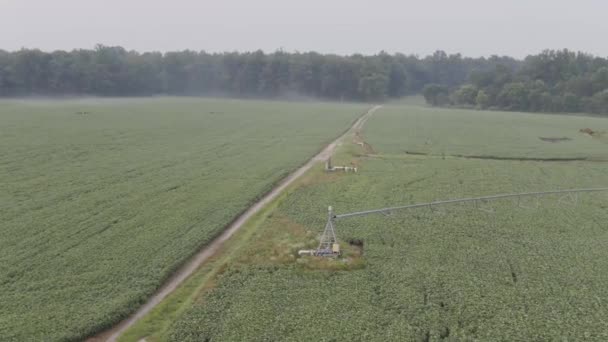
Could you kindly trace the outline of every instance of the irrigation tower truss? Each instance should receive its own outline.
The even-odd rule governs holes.
[[[490,202],[503,199],[513,199],[517,201],[517,207],[526,208],[522,203],[522,199],[528,198],[532,198],[536,200],[536,208],[540,205],[540,198],[545,196],[556,195],[560,196],[558,203],[569,202],[573,204],[578,203],[578,194],[608,191],[608,187],[603,188],[588,188],[521,193],[501,194],[488,196],[454,199],[415,204],[391,207],[341,214],[336,215],[333,211],[333,207],[329,207],[329,211],[328,220],[324,231],[321,237],[319,246],[316,251],[311,251],[313,255],[322,256],[330,256],[334,257],[340,253],[331,247],[337,245],[337,239],[335,231],[336,224],[335,221],[341,219],[377,214],[390,215],[392,212],[411,209],[428,208],[433,211],[437,211],[441,207],[449,204],[466,203],[472,203],[479,209],[488,212],[494,212],[493,208],[487,206]]]

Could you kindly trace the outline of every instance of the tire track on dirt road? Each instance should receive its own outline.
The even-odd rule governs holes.
[[[340,136],[311,158],[302,166],[278,183],[275,187],[236,218],[221,234],[204,247],[188,261],[163,284],[152,297],[133,314],[112,328],[87,339],[88,342],[115,342],[120,336],[124,332],[147,314],[191,275],[207,260],[217,252],[223,244],[227,240],[236,232],[252,217],[272,201],[290,185],[312,168],[316,164],[329,158],[348,135],[361,129],[369,117],[376,111],[382,107],[378,105],[373,107],[360,117]]]

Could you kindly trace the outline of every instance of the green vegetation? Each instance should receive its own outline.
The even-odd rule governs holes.
[[[606,141],[578,131],[585,126],[598,132],[607,128],[608,121],[583,117],[559,117],[542,115],[433,110],[406,106],[383,109],[368,121],[363,136],[369,145],[348,144],[336,158],[336,164],[354,162],[361,168],[358,174],[322,173],[320,169],[312,170],[278,205],[256,229],[250,243],[241,245],[238,253],[211,286],[200,292],[200,298],[173,324],[167,336],[170,341],[299,340],[339,341],[468,340],[607,340],[605,325],[608,273],[607,230],[604,223],[608,217],[606,193],[582,195],[577,206],[567,204],[567,198],[530,199],[521,202],[503,201],[488,205],[456,205],[448,207],[338,220],[337,231],[343,244],[350,239],[363,239],[363,266],[339,271],[305,258],[295,258],[296,249],[313,246],[324,226],[327,205],[333,205],[338,213],[449,198],[574,187],[605,186],[608,182],[608,163],[583,160],[560,161],[516,160],[527,157],[539,158],[584,157],[596,160],[607,158]],[[543,141],[538,136],[559,137],[566,135],[573,140]],[[448,114],[465,123],[452,129]],[[494,159],[464,158],[460,155],[492,155]],[[409,150],[431,154],[423,155],[405,154]]]
[[[25,49],[13,52],[0,51],[0,96],[43,95],[73,95],[134,96],[164,94],[181,95],[222,95],[242,97],[310,97],[340,100],[364,100],[401,97],[405,94],[416,94],[428,83],[438,83],[452,88],[466,82],[472,71],[489,71],[500,65],[513,67],[519,63],[512,58],[494,56],[490,58],[463,58],[460,54],[448,55],[441,51],[423,58],[411,55],[381,53],[371,56],[354,55],[350,56],[325,55],[314,52],[298,53],[289,53],[282,51],[267,54],[261,51],[238,53],[212,53],[188,51],[161,53],[143,53],[128,51],[123,48],[98,45],[94,50],[55,51],[51,53]]]
[[[566,50],[548,51],[528,56],[522,61],[508,57],[470,58],[438,51],[431,55],[421,58],[411,55],[381,53],[370,56],[355,55],[349,56],[325,55],[313,52],[301,53],[288,53],[281,51],[268,54],[261,51],[238,53],[213,53],[186,51],[163,53],[141,53],[120,48],[99,45],[93,50],[56,51],[51,53],[26,49],[14,52],[0,51],[0,96],[67,95],[133,96],[167,94],[176,95],[222,95],[240,97],[265,97],[320,98],[338,100],[366,100],[397,99],[405,95],[423,94],[429,104],[436,106],[454,106],[470,108],[541,112],[582,112],[608,114],[608,59]]]
[[[77,340],[110,326],[136,309],[182,262],[207,243],[252,202],[348,127],[367,108],[357,105],[216,100],[185,98],[157,98],[149,99],[46,101],[0,101],[0,237],[0,341]]]
[[[574,116],[500,112],[431,108],[405,108],[394,106],[386,106],[381,113],[381,119],[369,120],[365,128],[368,142],[383,155],[402,156],[406,153],[436,156],[452,156],[506,159],[578,159],[605,160],[608,156],[608,120],[601,118]]]
[[[200,269],[158,305],[147,315],[119,337],[119,341],[139,341],[145,337],[149,342],[166,340],[171,323],[187,310],[203,293],[214,286],[216,278],[225,271],[230,263],[243,258],[242,249],[255,241],[256,247],[248,249],[266,251],[271,249],[268,244],[260,248],[260,242],[266,240],[264,236],[260,236],[260,226],[265,223],[277,206],[296,185],[302,182],[298,180],[291,186],[246,223],[243,227],[224,243],[222,247],[215,255],[202,265]],[[257,253],[247,257],[261,257]],[[276,243],[272,238],[268,243]]]
[[[484,71],[478,70],[471,73],[467,83],[453,89],[450,99],[442,93],[428,91],[424,94],[431,105],[444,105],[448,103],[461,106],[522,111],[547,112],[582,112],[608,114],[608,60],[590,55],[566,50],[560,51],[545,51],[538,55],[529,56],[515,69],[502,65],[497,65],[494,70]]]

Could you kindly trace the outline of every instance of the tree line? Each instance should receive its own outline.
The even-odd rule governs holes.
[[[191,95],[271,98],[290,96],[307,96],[321,99],[351,101],[377,101],[422,93],[430,105],[525,111],[608,113],[608,59],[564,50],[554,51],[550,50],[518,60],[503,56],[471,58],[439,51],[424,57],[413,55],[381,53],[369,56],[355,55],[345,56],[307,52],[303,53],[278,51],[271,53],[261,51],[216,53],[186,51],[162,53],[129,51],[121,47],[98,45],[93,49],[46,52],[35,49],[25,49],[11,52],[0,50],[0,97],[31,96],[76,96],[83,95],[106,96]]]
[[[582,112],[608,114],[608,60],[583,53],[564,50],[555,51],[548,50],[536,55],[528,56],[514,68],[498,65],[492,70],[473,70],[465,83],[457,87],[450,87],[444,84],[436,83],[426,85],[423,92],[428,103],[439,106],[447,105],[518,111],[545,112]]]
[[[452,88],[466,82],[473,71],[489,72],[499,65],[513,67],[519,63],[510,57],[466,58],[458,54],[449,55],[441,51],[422,58],[412,55],[380,53],[372,56],[355,55],[343,56],[311,52],[301,53],[289,53],[282,51],[267,53],[260,51],[240,53],[212,53],[188,51],[161,53],[157,52],[141,53],[118,47],[98,45],[93,49],[47,52],[29,49],[11,52],[0,50],[0,96],[61,95],[136,96],[164,94],[173,95],[212,95],[243,97],[261,97],[268,98],[293,95],[345,101],[374,101],[401,97],[408,94],[419,94],[425,85],[435,83]]]

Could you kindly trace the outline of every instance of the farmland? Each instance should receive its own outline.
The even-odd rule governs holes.
[[[181,98],[143,99],[31,100],[7,100],[0,103],[0,341],[78,340],[110,326],[131,313],[182,263],[219,233],[229,222],[282,178],[346,129],[367,108],[361,105],[224,100]]]
[[[316,340],[320,341],[487,340],[607,340],[608,262],[607,194],[583,194],[576,204],[558,196],[521,202],[501,201],[480,208],[473,205],[454,205],[441,208],[337,220],[337,232],[343,244],[350,239],[362,239],[365,245],[356,268],[337,260],[333,265],[295,256],[297,249],[313,247],[325,223],[327,206],[332,204],[338,213],[450,198],[553,189],[602,186],[608,185],[608,145],[600,132],[591,136],[579,130],[586,128],[599,132],[608,131],[608,120],[584,117],[431,109],[412,106],[388,106],[376,113],[367,123],[362,136],[368,145],[346,145],[335,158],[336,164],[353,162],[361,168],[358,174],[326,174],[320,169],[313,170],[279,201],[252,233],[251,237],[220,270],[216,279],[199,293],[194,303],[163,333],[155,336],[158,340],[185,341],[280,340],[285,341]],[[547,141],[539,138],[568,138]]]
[[[608,130],[607,119],[594,117],[558,115],[532,115],[524,113],[508,113],[485,111],[445,110],[429,107],[403,112],[397,107],[387,107],[383,113],[384,120],[372,120],[366,128],[368,138],[374,147],[378,148],[385,154],[424,154],[434,156],[450,155],[455,156],[506,159],[606,159],[606,144],[598,143],[598,139],[608,143],[608,136],[581,134],[580,129],[594,128],[600,132]]]

